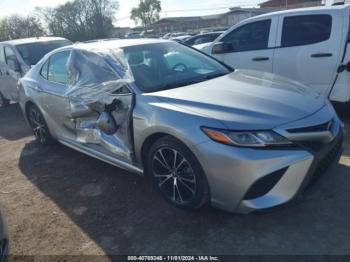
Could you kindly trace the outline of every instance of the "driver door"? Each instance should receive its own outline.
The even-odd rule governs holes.
[[[232,45],[232,49],[223,54],[213,54],[213,56],[234,68],[241,69],[250,69],[267,72],[272,72],[273,58],[274,52],[273,47],[274,47],[276,38],[277,22],[276,18],[262,20],[246,23],[235,28],[230,32],[217,41],[220,42]]]
[[[73,50],[69,67],[69,77],[76,80],[72,85],[66,95],[70,105],[69,112],[71,123],[74,123],[74,128],[71,130],[74,135],[74,143],[79,146],[87,149],[93,150],[110,157],[131,163],[134,162],[134,154],[132,122],[132,116],[135,100],[134,96],[126,80],[119,76],[116,72],[123,72],[125,67],[117,64],[115,60],[107,62],[106,59],[94,53],[80,50]]]

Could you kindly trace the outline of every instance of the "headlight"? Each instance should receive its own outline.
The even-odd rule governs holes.
[[[202,127],[202,131],[207,135],[213,140],[225,144],[246,147],[263,147],[277,145],[289,145],[293,143],[284,137],[278,134],[273,131],[232,131],[212,128]]]

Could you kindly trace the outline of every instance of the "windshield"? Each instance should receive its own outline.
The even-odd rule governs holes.
[[[180,87],[204,81],[230,73],[232,70],[213,59],[203,54],[188,47],[175,43],[159,43],[154,44],[125,47],[123,49],[124,53],[134,77],[137,86],[145,93]]]
[[[68,40],[54,40],[56,41],[40,42],[17,45],[16,47],[18,50],[24,61],[27,65],[34,65],[44,56],[51,51],[58,48],[73,44]]]

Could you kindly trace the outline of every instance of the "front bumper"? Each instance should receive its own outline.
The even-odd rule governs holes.
[[[197,145],[196,154],[206,174],[210,189],[212,205],[230,212],[249,213],[255,210],[265,209],[281,205],[290,201],[303,191],[310,182],[324,172],[333,163],[339,160],[341,153],[341,149],[343,138],[342,128],[339,120],[337,119],[336,126],[334,130],[334,139],[317,151],[310,150],[300,145],[291,148],[275,149],[263,149],[241,148],[233,147],[221,144],[211,141]]]

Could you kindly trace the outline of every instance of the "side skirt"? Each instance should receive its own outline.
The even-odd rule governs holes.
[[[58,141],[62,144],[73,149],[97,159],[98,159],[107,163],[126,170],[137,174],[143,176],[143,169],[140,168],[122,160],[120,160],[116,158],[102,153],[96,150],[80,145],[80,144],[73,141],[68,141],[59,139]]]

